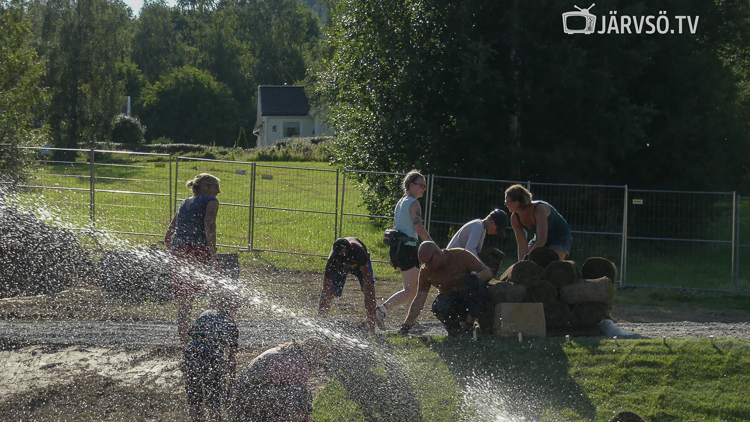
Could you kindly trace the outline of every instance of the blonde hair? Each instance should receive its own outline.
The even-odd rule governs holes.
[[[505,194],[508,197],[510,201],[518,201],[521,209],[528,207],[532,201],[532,193],[523,186],[519,184],[516,184],[506,189]]]
[[[407,173],[403,180],[402,184],[402,188],[404,195],[408,194],[410,184],[415,182],[419,178],[425,178],[418,170],[414,169]]]
[[[202,173],[197,175],[194,179],[187,182],[186,187],[191,190],[194,195],[198,195],[201,191],[204,186],[209,185],[219,185],[220,179],[208,173]]]

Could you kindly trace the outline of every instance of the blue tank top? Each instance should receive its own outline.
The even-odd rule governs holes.
[[[208,203],[217,200],[216,197],[208,195],[199,195],[184,199],[178,208],[175,232],[170,246],[174,249],[179,246],[188,244],[195,245],[207,245],[205,230],[205,211]]]
[[[227,313],[215,310],[207,310],[201,314],[191,328],[189,334],[191,341],[187,348],[197,347],[207,350],[220,359],[222,359],[226,348],[237,349],[239,333],[235,322]]]
[[[407,245],[416,246],[417,233],[409,209],[410,205],[417,199],[408,195],[400,199],[395,208],[394,215],[394,228],[414,239],[415,240],[404,243]]]
[[[571,234],[569,226],[567,222],[552,205],[544,201],[539,201],[534,205],[535,209],[540,204],[546,204],[550,209],[550,214],[547,218],[548,226],[547,245],[551,243],[554,240],[565,237]],[[536,226],[529,228],[526,227],[521,224],[520,217],[516,214],[517,219],[522,228],[527,232],[527,236],[532,233],[535,239],[536,237]]]

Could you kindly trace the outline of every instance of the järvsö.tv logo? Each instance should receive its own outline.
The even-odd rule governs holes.
[[[592,4],[588,8],[584,9],[574,6],[578,10],[562,13],[563,29],[565,34],[679,34],[688,33],[696,34],[699,20],[699,16],[689,16],[679,15],[670,17],[665,10],[659,11],[657,15],[641,15],[637,16],[612,10],[598,18],[589,11],[596,5]],[[596,25],[598,20],[600,24],[597,31]]]
[[[596,20],[596,16],[589,12],[590,9],[595,6],[595,3],[588,7],[590,8],[582,9],[578,6],[574,6],[578,11],[565,12],[562,16],[563,22],[563,29],[566,34],[575,34],[579,33],[590,34],[595,31]],[[584,22],[583,29],[571,29],[568,24],[569,22],[580,23],[583,18]],[[580,25],[575,25],[576,27],[580,27]]]

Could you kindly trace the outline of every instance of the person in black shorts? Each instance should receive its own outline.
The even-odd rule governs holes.
[[[238,346],[238,330],[233,316],[237,309],[237,301],[225,294],[217,294],[212,300],[212,309],[207,310],[200,315],[189,331],[190,341],[184,351],[184,376],[189,407],[188,416],[191,422],[204,421],[204,411],[208,412],[209,421],[219,421],[227,383],[234,381],[236,364],[235,357]]]
[[[417,268],[421,265],[418,259],[417,247],[403,243],[399,246],[388,248],[392,266],[402,271],[408,271],[413,268]]]
[[[427,186],[425,177],[416,170],[411,170],[405,177],[402,184],[403,196],[398,202],[394,210],[394,228],[400,232],[401,239],[396,246],[391,246],[389,252],[391,263],[394,268],[400,269],[403,280],[403,289],[393,294],[384,302],[376,308],[376,323],[381,330],[385,330],[385,319],[388,311],[402,303],[411,303],[417,293],[417,282],[420,264],[417,252],[418,240],[432,241],[423,224],[421,206],[418,200],[425,194]]]
[[[331,302],[334,296],[340,297],[348,274],[353,274],[359,279],[360,287],[364,294],[364,301],[367,318],[368,327],[371,333],[375,331],[375,298],[374,281],[370,256],[364,243],[356,237],[338,238],[334,243],[326,264],[322,290],[320,296],[318,315],[323,318],[327,317],[330,310]]]

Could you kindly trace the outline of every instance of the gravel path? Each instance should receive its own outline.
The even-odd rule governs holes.
[[[750,323],[745,322],[741,323],[718,323],[714,322],[702,323],[685,321],[681,322],[651,323],[620,323],[617,325],[621,330],[625,332],[642,336],[648,338],[708,338],[712,336],[716,338],[735,338],[739,339],[750,340]]]
[[[119,322],[97,321],[0,321],[0,337],[13,342],[57,344],[80,344],[113,347],[146,347],[173,346],[178,344],[175,324],[171,322]],[[716,338],[733,338],[750,340],[750,323],[699,323],[683,321],[683,322],[649,323],[622,323],[612,326],[603,337],[634,338],[708,338],[712,335]],[[311,335],[315,329],[304,326],[291,327],[281,325],[249,323],[239,322],[240,344],[246,347],[264,347],[271,346],[293,339],[299,339]],[[414,328],[410,334],[421,336],[446,335],[445,331],[438,322],[426,322]],[[395,325],[389,329],[397,329]]]

